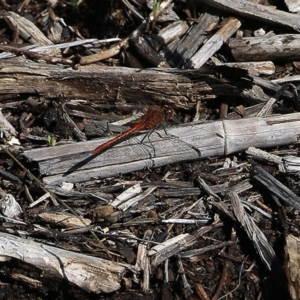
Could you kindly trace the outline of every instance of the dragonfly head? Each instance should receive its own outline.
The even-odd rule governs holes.
[[[167,106],[164,107],[165,120],[167,120],[172,119],[175,113],[173,109],[171,107]]]

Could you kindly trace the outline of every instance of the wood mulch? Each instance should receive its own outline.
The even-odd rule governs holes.
[[[251,1],[241,0],[189,0],[49,1],[21,1],[1,0],[0,5],[0,128],[1,135],[0,154],[0,299],[199,299],[203,300],[232,299],[300,299],[299,252],[300,203],[299,170],[300,105],[298,91],[300,60],[300,6],[296,0]],[[93,150],[116,135],[126,132],[134,124],[144,132],[128,132],[108,149],[92,154]]]

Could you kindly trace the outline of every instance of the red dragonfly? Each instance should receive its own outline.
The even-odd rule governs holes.
[[[121,140],[133,133],[143,130],[150,129],[154,128],[160,124],[165,122],[170,119],[174,116],[174,110],[168,106],[158,107],[150,108],[140,119],[135,125],[126,131],[106,142],[94,149],[91,153],[92,155],[96,155],[106,150],[116,144]]]

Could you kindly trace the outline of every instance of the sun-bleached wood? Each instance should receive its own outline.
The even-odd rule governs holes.
[[[121,285],[121,280],[126,270],[125,266],[120,264],[99,258],[90,256],[61,249],[50,246],[4,233],[0,233],[0,257],[14,258],[35,266],[43,271],[43,277],[62,278],[75,284],[85,290],[97,293],[105,292],[108,293],[118,290]]]
[[[290,12],[294,12],[299,13],[300,9],[300,4],[298,0],[286,0],[284,1],[287,7]]]
[[[154,168],[169,164],[206,158],[213,156],[221,156],[244,150],[251,146],[264,148],[296,143],[300,133],[300,113],[284,115],[261,118],[248,118],[237,120],[223,120],[206,123],[167,128],[167,136],[164,130],[156,131],[145,139],[145,134],[133,137],[94,157],[90,155],[91,150],[108,139],[103,139],[77,143],[76,145],[66,145],[49,148],[36,149],[25,151],[24,155],[27,159],[39,163],[40,174],[45,174],[44,182],[48,185],[56,185],[64,181],[71,182],[79,182],[89,180],[93,178],[104,178],[147,168]]]
[[[277,9],[271,6],[267,6],[259,4],[252,3],[252,1],[244,0],[200,0],[209,5],[231,13],[249,18],[253,18],[262,22],[269,23],[275,25],[286,26],[291,28],[296,31],[300,32],[300,16],[296,14],[285,12]]]
[[[25,40],[33,44],[44,45],[52,45],[53,43],[29,20],[19,15],[12,11],[8,11],[6,15],[7,19],[17,28],[18,28],[20,36]]]
[[[227,63],[223,63],[217,60],[216,58],[212,57],[212,61],[217,65],[223,65],[225,66],[238,68],[248,70],[248,74],[253,76],[266,75],[270,75],[275,73],[275,66],[273,62],[271,61],[264,61],[256,62],[258,61],[241,62]]]
[[[184,66],[185,69],[192,68],[199,68],[204,65],[207,60],[220,49],[225,42],[241,27],[241,23],[238,19],[234,18],[228,18],[230,19],[224,20],[224,24],[195,54],[190,60],[188,60]]]
[[[287,173],[299,173],[300,171],[300,158],[295,156],[289,155],[285,155],[284,157],[272,154],[262,150],[252,147],[251,147],[246,150],[247,155],[248,155],[252,158],[262,161],[277,165],[279,170],[282,172]]]
[[[236,96],[252,83],[244,81],[242,77],[248,75],[243,71],[230,80],[234,72],[230,72],[222,66],[213,68],[209,67],[198,70],[156,69],[136,69],[130,68],[92,65],[86,66],[81,66],[76,70],[60,66],[30,62],[23,60],[11,61],[0,61],[0,95],[17,95],[21,94],[38,95],[49,99],[85,99],[97,102],[113,101],[115,106],[125,107],[127,102],[133,105],[140,104],[157,105],[172,104],[176,107],[186,109],[194,108],[196,101],[214,99],[219,95]],[[218,75],[222,73],[222,78]]]
[[[259,228],[256,224],[254,220],[246,211],[243,205],[239,196],[236,192],[232,192],[228,194],[232,204],[232,209],[236,220],[247,234],[248,238],[252,243],[259,255],[263,263],[267,269],[271,270],[273,261],[276,256],[275,251],[269,243],[265,235]]]
[[[155,44],[156,48],[156,50],[158,50],[164,45],[168,45],[169,43],[185,34],[189,27],[185,21],[183,21],[179,20],[170,24],[161,30],[160,30],[158,34],[153,36],[152,38]]]
[[[182,38],[172,50],[171,48],[171,53],[168,63],[173,67],[181,68],[196,52],[203,44],[209,37],[208,34],[210,34],[219,23],[219,17],[216,10],[212,8],[208,7],[204,7],[203,10],[196,23],[192,25],[190,29]]]
[[[17,131],[15,129],[8,121],[3,115],[1,109],[0,112],[0,129],[1,135],[4,135],[4,137],[9,138],[10,138],[17,135]]]
[[[300,60],[299,46],[300,48],[300,34],[284,34],[280,35],[276,35],[269,37],[253,37],[237,38],[233,38],[229,40],[229,46],[236,61],[249,61],[253,60],[260,61],[268,60],[277,61],[284,62],[282,61],[296,60]]]

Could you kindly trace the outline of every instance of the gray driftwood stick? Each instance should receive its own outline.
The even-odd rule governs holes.
[[[246,152],[248,156],[257,160],[264,161],[272,164],[277,165],[280,172],[287,173],[299,173],[300,171],[300,158],[295,156],[290,155],[286,155],[283,157],[269,153],[269,152],[258,149],[254,147],[249,147]]]
[[[159,167],[164,165],[214,156],[221,156],[244,150],[250,147],[274,147],[297,142],[300,131],[300,113],[262,118],[254,118],[235,120],[225,120],[201,124],[191,124],[167,129],[167,136],[163,130],[152,133],[149,138],[145,138],[142,145],[140,141],[145,137],[145,133],[131,138],[119,144],[95,157],[90,156],[90,152],[100,144],[109,139],[103,139],[77,143],[76,145],[66,145],[25,151],[24,155],[28,160],[39,163],[40,173],[46,175],[44,182],[48,185],[55,185],[64,181],[73,182],[80,182],[96,178],[104,178],[147,168]]]
[[[229,40],[229,46],[235,59],[238,61],[249,61],[253,60],[260,61],[269,60],[276,61],[281,60],[279,61],[299,60],[300,58],[299,48],[300,44],[300,34],[284,34],[280,35],[276,35],[269,37],[253,37],[237,38],[233,38]]]
[[[245,0],[200,0],[200,1],[217,8],[226,11],[242,16],[249,18],[253,18],[262,22],[269,23],[275,25],[287,26],[299,32],[300,32],[300,16],[297,14],[290,13],[278,10],[271,6],[267,6],[259,4],[251,3],[251,1]]]
[[[109,67],[93,65],[81,67],[77,70],[47,64],[27,62],[21,60],[16,62],[6,61],[0,61],[0,95],[17,95],[22,94],[37,95],[53,99],[85,99],[97,102],[113,101],[116,106],[120,105],[124,106],[124,102],[134,104],[138,103],[155,105],[164,104],[172,104],[177,107],[188,109],[194,107],[197,101],[212,99],[219,95],[238,95],[246,88],[250,88],[251,82],[246,82],[242,77],[248,76],[244,70],[235,75],[222,67],[210,67],[199,70],[150,69],[136,69],[120,67]]]
[[[102,259],[53,247],[32,241],[33,240],[24,239],[5,233],[0,233],[0,257],[14,258],[35,266],[43,271],[43,277],[61,278],[73,283],[85,290],[97,293],[103,292],[108,293],[118,290],[123,276],[125,272],[125,267],[117,263]]]

